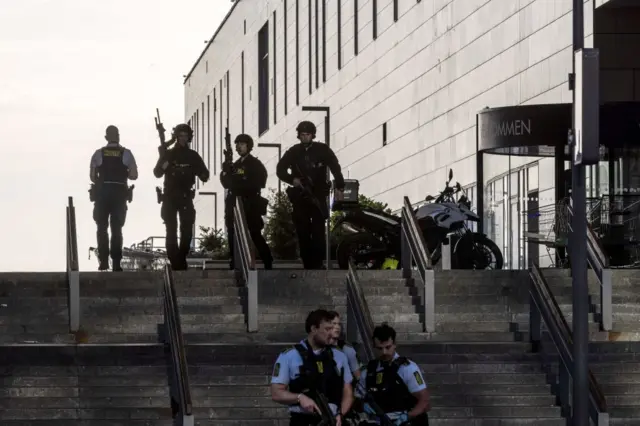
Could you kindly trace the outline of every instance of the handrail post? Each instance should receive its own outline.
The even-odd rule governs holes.
[[[80,326],[80,294],[79,285],[80,287],[77,242],[77,232],[75,212],[75,208],[73,202],[73,196],[68,197],[68,205],[66,209],[66,216],[67,222],[66,226],[67,232],[66,236],[67,242],[67,271],[68,293],[68,306],[69,328],[71,333],[79,332]]]
[[[435,332],[436,327],[435,312],[435,271],[432,269],[428,269],[424,271],[424,313],[425,317],[424,324],[424,332]]]
[[[403,225],[401,231],[401,260],[402,274],[403,278],[408,280],[412,278],[412,261],[411,248],[409,244],[409,239],[406,232],[408,228],[406,223],[406,218],[403,217],[401,220]]]
[[[612,316],[612,271],[608,268],[604,268],[601,272],[600,295],[601,325],[602,331],[612,331],[612,324],[613,320]]]
[[[451,238],[448,235],[441,244],[441,270],[451,270],[452,268]]]
[[[249,234],[246,219],[243,203],[241,197],[236,197],[234,208],[234,251],[236,255],[234,258],[234,262],[236,269],[240,269],[240,275],[244,280],[244,284],[247,288],[246,308],[247,322],[247,332],[257,332],[259,328],[258,277],[258,271],[256,267],[255,256],[253,248],[253,243]]]
[[[247,324],[248,332],[257,332],[259,327],[258,322],[258,272],[256,269],[248,270],[247,283]]]

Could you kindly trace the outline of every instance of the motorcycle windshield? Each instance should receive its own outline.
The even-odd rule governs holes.
[[[426,204],[418,208],[416,212],[416,216],[418,220],[422,219],[426,217],[431,217],[447,209],[449,207],[444,204],[437,203],[439,204]]]

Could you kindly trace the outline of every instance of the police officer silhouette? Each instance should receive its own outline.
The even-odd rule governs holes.
[[[371,398],[387,415],[396,425],[428,426],[428,412],[430,408],[430,402],[428,389],[420,368],[412,361],[404,357],[399,356],[396,350],[396,331],[386,323],[375,328],[373,334],[374,345],[378,358],[370,361],[362,372],[355,394],[360,399],[365,400],[365,411],[375,418],[374,409],[367,402],[367,398]]]
[[[193,188],[197,176],[202,182],[207,182],[209,178],[209,171],[200,155],[188,146],[193,138],[193,131],[188,124],[180,124],[174,128],[171,139],[159,148],[160,157],[154,169],[154,175],[158,178],[164,177],[164,186],[162,197],[161,216],[165,224],[166,232],[166,244],[167,254],[173,269],[178,270],[187,270],[187,256],[190,251],[196,214],[193,202],[195,195]],[[177,237],[178,227],[178,216],[180,220],[180,241],[179,246]],[[169,149],[165,147],[175,142],[175,147]]]
[[[249,233],[254,243],[258,253],[263,262],[265,269],[271,269],[273,261],[271,252],[262,233],[264,225],[262,216],[266,215],[268,201],[260,195],[261,189],[265,188],[267,181],[267,172],[262,162],[251,154],[254,144],[253,138],[246,134],[240,134],[235,139],[236,151],[240,157],[232,164],[225,163],[220,177],[220,181],[223,187],[228,190],[225,200],[225,218],[231,261],[230,266],[232,270],[235,266],[234,257],[234,208],[236,197],[241,197],[244,207],[245,216]]]
[[[119,129],[115,126],[111,125],[106,128],[105,137],[107,145],[95,151],[90,162],[90,178],[92,185],[89,196],[94,203],[93,217],[97,227],[97,240],[99,263],[99,270],[109,270],[109,256],[111,257],[113,271],[122,271],[121,264],[123,240],[122,229],[125,223],[130,190],[127,185],[128,179],[135,180],[139,177],[135,159],[131,151],[120,145]],[[110,245],[108,231],[109,226],[111,230],[111,238]]]
[[[287,188],[287,194],[293,206],[292,219],[295,227],[299,245],[300,255],[305,269],[321,269],[325,255],[325,222],[329,215],[329,208],[326,199],[330,191],[330,182],[327,182],[326,169],[328,167],[334,178],[335,183],[334,194],[337,200],[342,199],[345,185],[339,162],[335,154],[326,144],[314,141],[316,134],[316,126],[311,122],[302,120],[296,128],[297,136],[301,143],[293,146],[286,151],[278,163],[276,172],[279,179],[293,187]]]
[[[343,415],[349,412],[353,402],[352,377],[346,357],[342,352],[331,346],[334,327],[332,323],[332,315],[323,308],[310,312],[305,322],[305,328],[309,337],[293,347],[281,353],[275,363],[271,383],[271,394],[273,401],[289,406],[290,416],[290,426],[317,426],[322,420],[316,400],[320,391],[327,399],[331,410],[336,417],[337,426],[345,425]]]

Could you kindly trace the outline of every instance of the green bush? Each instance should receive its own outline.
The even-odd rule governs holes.
[[[199,240],[200,244],[199,249],[204,253],[210,256],[215,260],[225,260],[229,259],[229,251],[227,239],[223,230],[215,230],[209,227],[199,226],[200,232]]]
[[[276,190],[271,189],[268,197],[269,201],[268,216],[265,224],[264,235],[275,259],[288,260],[294,260],[299,258],[298,251],[298,247],[295,230],[292,220],[292,206],[285,192],[278,193]]]

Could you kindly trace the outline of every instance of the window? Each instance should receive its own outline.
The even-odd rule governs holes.
[[[260,135],[269,129],[269,59],[268,55],[269,47],[269,42],[268,21],[261,29],[258,34],[258,77],[259,81],[258,94],[258,119],[259,133]]]
[[[314,18],[315,22],[315,80],[316,90],[319,86],[319,39],[320,38],[319,31],[319,9],[318,0],[315,0]]]
[[[288,58],[287,52],[288,42],[288,35],[287,27],[288,23],[287,16],[287,0],[284,0],[284,114],[287,115],[288,111]]]
[[[201,111],[200,115],[201,119],[200,118],[201,126],[201,135],[200,142],[201,154],[203,158],[203,161],[207,162],[206,161],[207,156],[205,131],[205,104],[203,101],[201,104]],[[208,134],[208,128],[207,126],[206,131]]]
[[[323,83],[327,82],[326,81],[326,42],[326,0],[322,0],[322,63]]]
[[[382,130],[383,146],[386,146],[387,144],[387,124],[385,121],[382,126]]]
[[[393,0],[393,14],[394,22],[397,22],[398,20],[398,0]]]
[[[354,55],[358,56],[358,31],[359,27],[358,22],[358,11],[359,7],[358,4],[358,0],[353,0],[354,4]]]
[[[244,33],[245,36],[246,34],[246,18],[243,23]]]
[[[205,62],[205,68],[207,74],[208,72],[208,61]]]
[[[273,99],[273,123],[276,124],[277,120],[277,46],[276,41],[277,39],[276,12],[274,9],[273,14],[273,79],[272,83]]]
[[[194,141],[195,149],[199,154],[199,111],[197,110],[196,109],[193,132],[194,130]],[[198,189],[200,183],[199,179],[196,179],[196,189]]]
[[[219,153],[220,163],[222,166],[223,158],[223,151],[225,143],[224,140],[224,127],[225,127],[223,119],[223,100],[222,102],[223,96],[223,81],[221,78],[219,82],[220,92],[220,105],[219,124],[220,128],[219,129],[220,140],[219,149]]]
[[[337,52],[338,70],[342,69],[342,57],[341,48],[342,40],[341,35],[342,21],[341,4],[341,0],[337,0]]]
[[[373,7],[372,15],[372,19],[373,39],[377,39],[377,17],[378,13],[377,4],[377,0],[371,0],[372,2],[372,9]]]
[[[296,85],[296,105],[299,105],[300,99],[300,95],[299,91],[300,87],[299,70],[300,66],[299,61],[299,0],[296,0],[295,7],[295,30],[296,34],[295,35],[295,63],[296,69],[295,73]]]
[[[312,70],[313,72],[312,65],[312,0],[308,0],[308,57],[308,61],[309,83],[308,81],[309,94],[313,93],[312,92],[313,84]]]
[[[241,53],[241,130],[243,134],[245,131],[245,71],[244,54],[243,50]]]
[[[230,112],[230,85],[229,76],[229,72],[227,69],[226,76],[226,84],[227,82],[226,89],[227,87],[226,96],[226,121],[228,127],[228,125]]]

